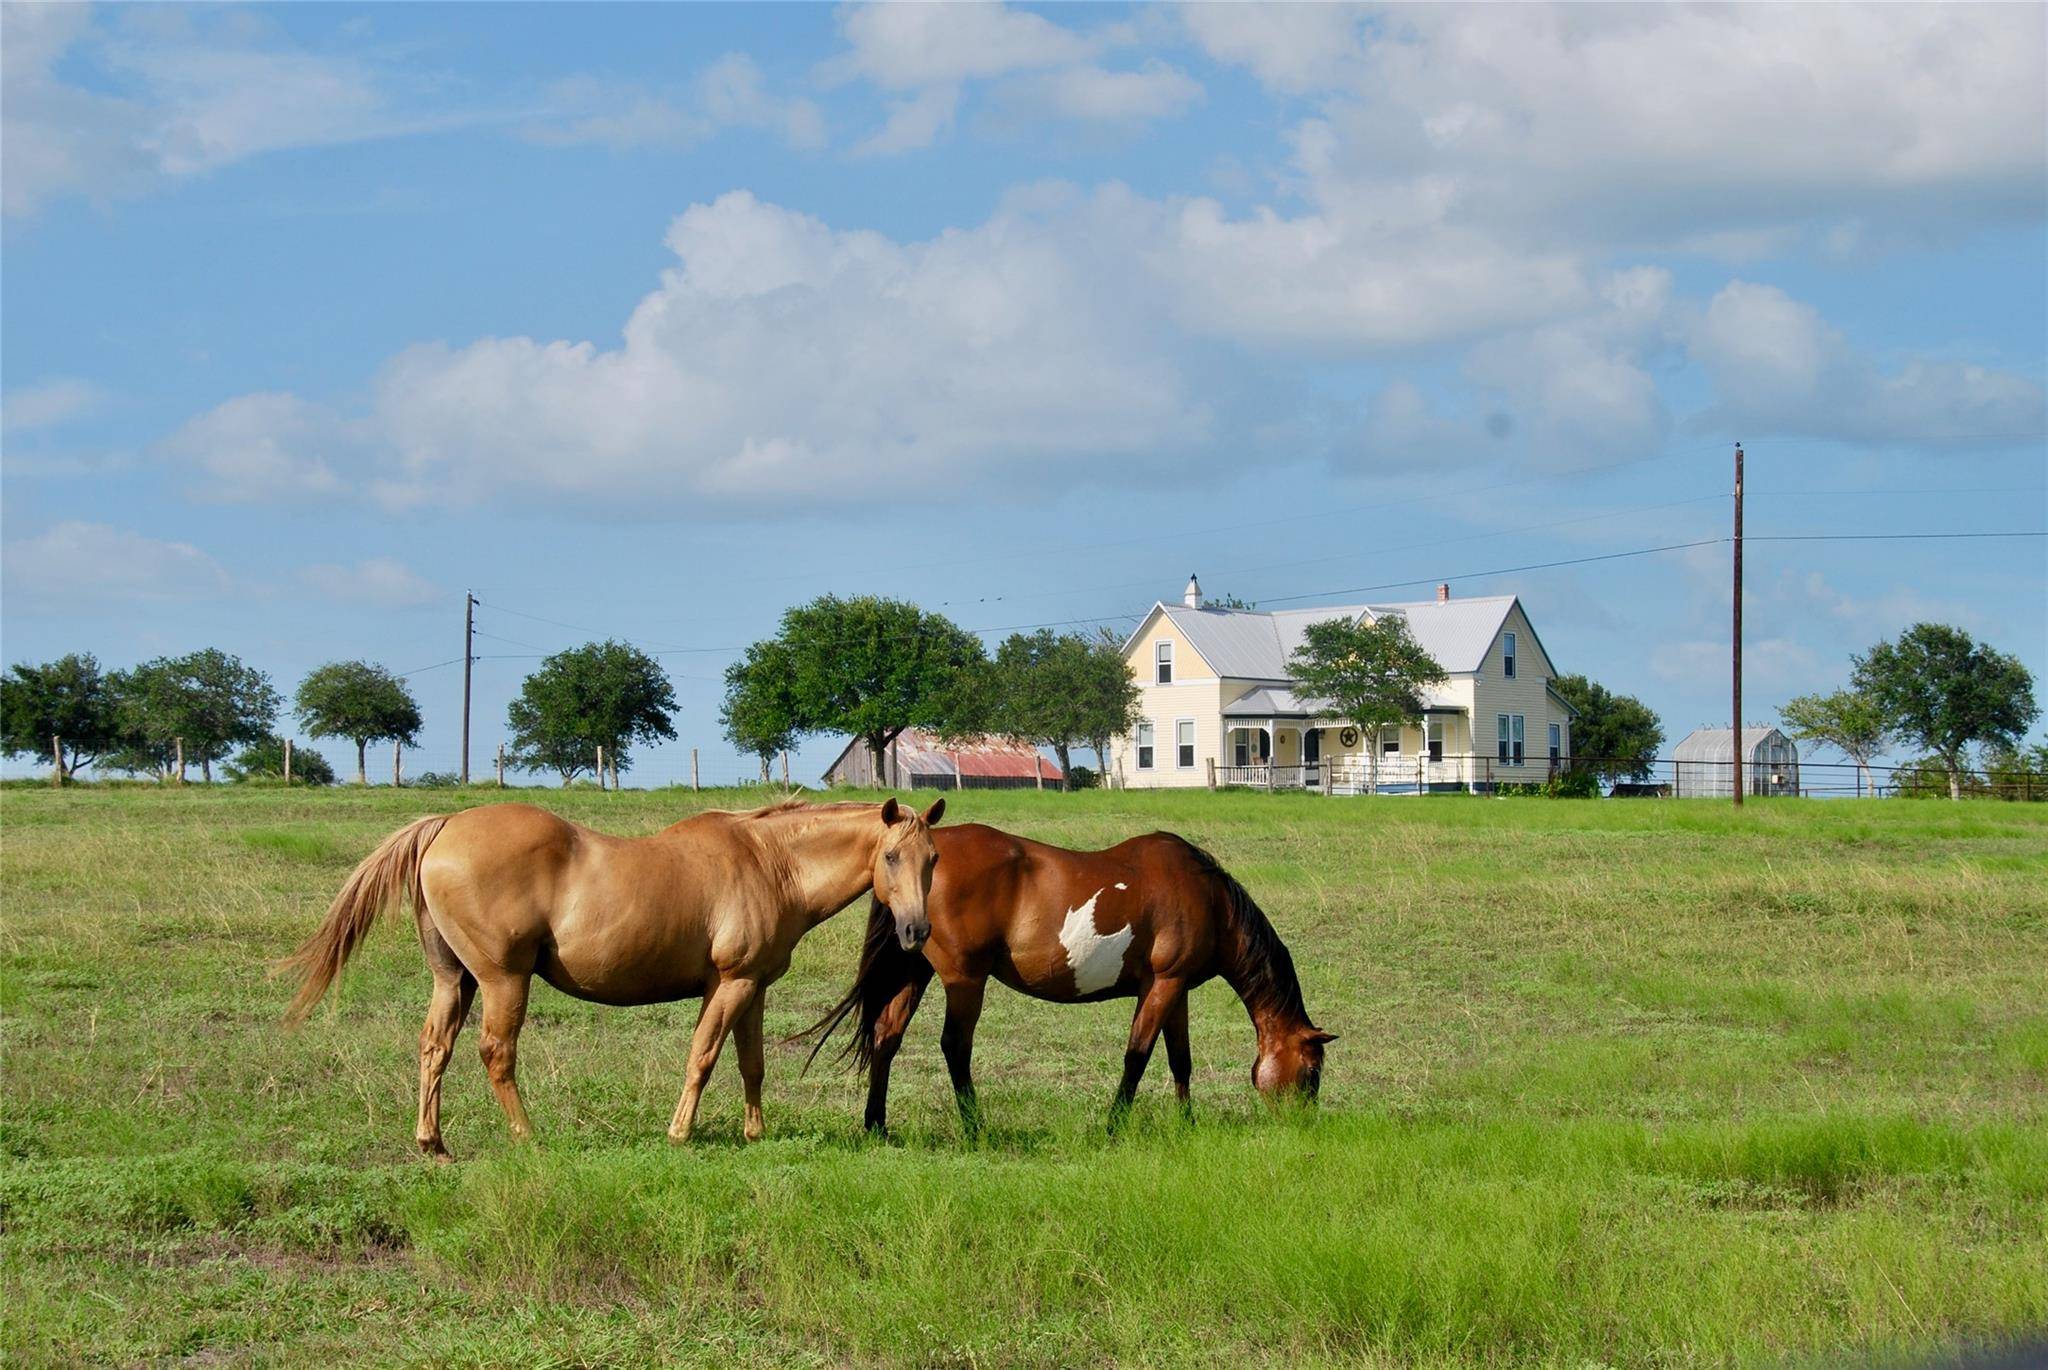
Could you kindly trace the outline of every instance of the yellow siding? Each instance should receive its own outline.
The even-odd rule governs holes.
[[[1137,769],[1135,737],[1119,738],[1113,748],[1113,764],[1123,783],[1133,788],[1206,786],[1210,761],[1223,762],[1221,708],[1247,691],[1247,684],[1217,680],[1213,669],[1164,613],[1154,613],[1131,643],[1126,659],[1140,688],[1140,716],[1154,725],[1155,765],[1149,772]],[[1195,764],[1187,769],[1176,765],[1176,723],[1183,718],[1195,723]],[[1163,686],[1155,684],[1156,644],[1162,640],[1174,642],[1174,684]]]
[[[1430,704],[1464,710],[1463,714],[1440,716],[1445,759],[1473,757],[1468,773],[1474,781],[1540,781],[1548,776],[1548,724],[1561,724],[1563,755],[1570,756],[1569,713],[1546,689],[1554,671],[1519,605],[1513,607],[1501,628],[1517,635],[1517,676],[1505,678],[1503,640],[1497,636],[1477,674],[1457,674],[1429,693]],[[1154,613],[1133,640],[1126,659],[1140,687],[1140,715],[1154,724],[1155,766],[1147,772],[1136,769],[1135,738],[1117,739],[1111,762],[1122,783],[1134,788],[1207,785],[1210,762],[1223,767],[1234,763],[1224,707],[1264,682],[1220,678],[1164,613]],[[1503,767],[1497,760],[1497,714],[1521,714],[1524,719],[1524,765]],[[1324,727],[1321,754],[1324,759],[1363,758],[1378,740],[1365,731],[1351,748],[1340,743],[1341,725]],[[1426,731],[1419,726],[1403,727],[1399,756],[1381,755],[1381,767],[1412,765],[1426,753]],[[1300,759],[1299,733],[1289,724],[1275,730],[1271,759],[1280,766],[1297,765]],[[1195,765],[1184,769],[1176,765],[1176,724],[1186,718],[1195,724]],[[1174,642],[1174,684],[1154,685],[1156,643]]]
[[[1547,725],[1553,721],[1561,725],[1564,756],[1570,754],[1569,713],[1546,688],[1553,672],[1518,604],[1514,606],[1502,626],[1503,632],[1514,632],[1517,637],[1517,675],[1511,680],[1504,675],[1504,638],[1496,637],[1476,678],[1471,678],[1472,699],[1471,718],[1475,753],[1497,758],[1499,714],[1521,714],[1524,718],[1524,764],[1519,768],[1493,761],[1493,773],[1496,781],[1540,781],[1548,777]]]

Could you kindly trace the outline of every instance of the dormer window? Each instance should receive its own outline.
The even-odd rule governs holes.
[[[1511,631],[1503,634],[1503,677],[1511,679],[1516,677],[1516,665],[1517,645],[1516,634]]]
[[[1173,643],[1169,641],[1160,641],[1155,645],[1156,675],[1155,683],[1159,685],[1170,685],[1173,681]]]

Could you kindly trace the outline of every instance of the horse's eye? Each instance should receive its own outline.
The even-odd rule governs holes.
[[[888,864],[893,865],[897,864],[899,857],[897,852],[890,851],[885,854],[885,859]]]

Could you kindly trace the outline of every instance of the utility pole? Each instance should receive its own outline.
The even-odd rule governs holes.
[[[465,590],[465,628],[464,679],[461,737],[460,783],[466,787],[470,780],[470,725],[473,664],[473,611],[477,602],[471,592]]]
[[[1732,692],[1733,732],[1731,755],[1733,804],[1739,808],[1743,803],[1746,774],[1746,759],[1743,754],[1742,661],[1743,629],[1743,536],[1744,452],[1738,441],[1734,455],[1733,526]]]

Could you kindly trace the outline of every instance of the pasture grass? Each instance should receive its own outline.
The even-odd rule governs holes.
[[[1886,802],[1707,804],[1134,793],[949,795],[949,815],[1080,847],[1166,827],[1209,848],[1248,885],[1294,950],[1317,1022],[1336,1032],[1319,1110],[1270,1115],[1250,1091],[1251,1028],[1221,984],[1194,995],[1196,1123],[1179,1123],[1159,1059],[1127,1133],[1103,1134],[1130,1004],[1047,1007],[992,988],[977,1043],[985,1133],[963,1141],[938,1060],[938,1003],[922,1011],[897,1066],[891,1143],[862,1139],[856,1086],[788,1044],[771,1050],[765,1142],[741,1144],[737,1076],[722,1061],[694,1147],[664,1142],[695,1005],[603,1010],[537,985],[520,1062],[540,1141],[512,1145],[470,1049],[448,1075],[444,1119],[456,1166],[412,1157],[416,1038],[428,981],[409,927],[383,926],[306,1028],[278,1031],[286,990],[264,971],[313,927],[355,860],[406,819],[503,797],[497,792],[112,788],[0,790],[0,1350],[11,1364],[185,1360],[232,1363],[1159,1364],[1685,1365],[1894,1358],[2048,1327],[2048,815],[2027,806]],[[774,1038],[811,1023],[845,985],[861,930],[858,906],[813,933],[768,1002]],[[702,805],[745,805],[742,792],[518,793],[611,832],[650,832]]]

